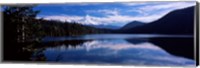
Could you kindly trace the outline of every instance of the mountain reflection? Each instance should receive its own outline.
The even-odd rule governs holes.
[[[44,51],[42,52],[47,61],[58,62],[77,63],[88,63],[93,64],[91,63],[114,64],[125,64],[144,65],[169,65],[173,65],[177,66],[181,65],[193,65],[196,63],[192,60],[188,59],[178,56],[175,56],[171,54],[170,54],[158,46],[150,42],[146,39],[128,39],[128,41],[123,39],[102,39],[100,40],[75,40],[59,42],[50,42],[47,44],[47,42],[42,44],[44,44],[47,45],[52,44],[52,47],[46,47]],[[133,42],[131,44],[131,41],[135,41]]]
[[[194,39],[192,38],[150,38],[149,41],[150,42],[162,48],[171,54],[179,56],[182,56],[187,58],[194,59]]]
[[[38,46],[43,46],[41,47],[43,48],[39,47],[37,51],[36,50],[32,57],[36,59],[42,57],[40,56],[45,57],[46,61],[56,62],[75,63],[86,63],[93,64],[91,63],[98,64],[96,63],[109,64],[118,64],[149,65],[155,65],[168,66],[166,65],[175,66],[191,66],[195,65],[195,62],[192,57],[191,53],[194,53],[190,50],[193,50],[191,46],[193,46],[193,40],[192,35],[158,35],[136,34],[137,35],[129,34],[103,34],[101,35],[89,35],[74,37],[50,37],[44,38],[42,43]],[[188,50],[185,53],[184,50]]]
[[[68,47],[68,46],[73,47],[79,46],[85,42],[90,41],[92,40],[67,40],[65,41],[58,41],[44,42],[40,43],[41,46],[46,47],[55,47],[59,46],[64,45]]]

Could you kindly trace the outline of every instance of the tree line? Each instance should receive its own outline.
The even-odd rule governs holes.
[[[11,39],[19,42],[34,41],[40,40],[42,38],[46,36],[74,36],[87,34],[96,33],[101,33],[106,32],[106,29],[100,29],[92,27],[79,24],[78,24],[75,22],[65,22],[53,20],[45,20],[41,18],[42,19],[36,19],[36,17],[40,11],[38,10],[34,10],[32,9],[36,6],[32,5],[28,5],[30,6],[24,5],[26,6],[3,6],[3,15],[4,31],[4,35],[6,35],[7,39]]]

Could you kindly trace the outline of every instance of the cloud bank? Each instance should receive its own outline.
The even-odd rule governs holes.
[[[156,20],[162,17],[168,13],[175,10],[180,9],[182,9],[188,7],[193,6],[197,3],[193,2],[143,2],[139,3],[135,2],[137,3],[120,3],[117,5],[121,7],[114,7],[111,5],[105,7],[109,7],[107,9],[105,8],[98,8],[87,10],[83,10],[81,11],[85,13],[85,15],[71,15],[65,14],[49,15],[40,16],[37,18],[42,18],[48,20],[53,20],[66,21],[70,22],[74,21],[81,24],[92,25],[109,25],[122,26],[132,21],[140,21],[146,23],[148,23]],[[78,5],[81,6],[91,6],[89,5],[91,4],[86,4],[82,5]],[[103,16],[93,15],[96,14],[102,15]],[[100,4],[96,4],[100,6],[102,5]],[[94,4],[91,5],[92,7]],[[76,14],[75,11],[74,14]]]

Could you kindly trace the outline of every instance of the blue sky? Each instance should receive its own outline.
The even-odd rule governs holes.
[[[180,9],[192,6],[196,5],[195,4],[195,2],[135,2],[119,3],[115,2],[117,3],[112,2],[114,3],[74,3],[56,4],[41,4],[34,8],[36,10],[41,10],[41,13],[36,17],[39,18],[43,18],[47,20],[54,20],[67,21],[71,22],[72,21],[76,21],[77,23],[89,25],[105,25],[122,26],[132,21],[140,21],[146,23],[148,23],[156,20],[162,17],[168,13],[174,10]]]

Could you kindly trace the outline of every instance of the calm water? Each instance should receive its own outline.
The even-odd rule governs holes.
[[[47,61],[51,62],[55,62],[76,63],[81,63],[88,64],[86,63],[93,64],[118,64],[139,65],[145,65],[168,66],[195,66],[195,61],[190,58],[187,57],[187,55],[190,55],[193,46],[193,36],[189,35],[158,35],[138,34],[133,35],[127,34],[97,34],[92,34],[94,35],[89,35],[70,37],[47,37],[43,39],[44,44],[47,45],[53,45],[50,47],[46,47],[42,52],[47,60]],[[179,50],[180,49],[188,49],[183,51],[188,52],[190,52],[190,53],[179,54],[179,51],[173,53],[173,49]],[[37,56],[37,54],[33,54],[33,58]]]

